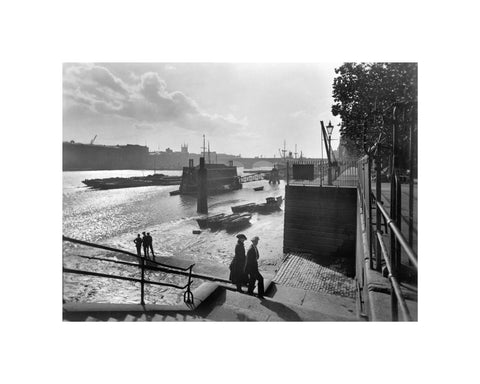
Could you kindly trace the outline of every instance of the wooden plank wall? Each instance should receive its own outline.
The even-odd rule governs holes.
[[[327,187],[293,186],[286,186],[284,237],[284,251],[299,251],[308,252],[316,255],[330,257],[355,258],[356,223],[356,208],[357,204],[356,193],[356,188],[346,187]]]

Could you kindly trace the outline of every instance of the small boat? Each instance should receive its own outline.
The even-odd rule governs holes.
[[[233,206],[231,208],[233,213],[248,212],[254,212],[267,213],[272,211],[279,210],[283,200],[282,196],[276,197],[278,198],[272,197],[266,197],[266,203],[258,204],[254,203],[250,203],[241,205]]]
[[[256,191],[260,191],[264,189],[264,186],[261,186],[253,188],[255,192]]]
[[[170,194],[170,196],[178,195],[180,194],[180,190],[174,190],[176,191],[172,191],[168,194]]]
[[[219,220],[225,216],[226,215],[222,213],[222,214],[215,215],[207,217],[205,217],[197,219],[196,220],[198,224],[201,229],[209,228],[212,225],[210,224]]]
[[[219,229],[230,229],[239,227],[248,224],[251,218],[251,214],[247,213],[239,214],[235,213],[228,215],[224,214],[220,214],[212,216],[197,219],[197,222],[200,228],[209,228],[214,230]]]

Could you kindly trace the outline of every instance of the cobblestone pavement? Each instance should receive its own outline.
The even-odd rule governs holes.
[[[343,296],[352,298],[356,298],[356,292],[354,280],[340,273],[320,265],[314,261],[313,255],[301,253],[288,253],[282,265],[278,271],[273,281],[278,284],[291,287]]]

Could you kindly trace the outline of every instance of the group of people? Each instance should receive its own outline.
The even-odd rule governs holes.
[[[230,281],[237,286],[237,291],[242,292],[242,285],[246,285],[248,294],[253,295],[255,284],[258,280],[258,298],[264,298],[264,283],[263,276],[259,273],[258,266],[259,253],[257,248],[259,240],[259,236],[254,236],[251,240],[252,244],[246,253],[244,243],[248,239],[243,233],[236,236],[238,240],[235,249],[235,255],[230,265]]]
[[[138,256],[141,257],[141,252],[142,246],[144,253],[144,257],[148,259],[151,251],[151,256],[155,257],[153,249],[153,241],[152,236],[148,233],[142,232],[143,238],[139,233],[137,236],[133,241],[135,244]]]
[[[235,249],[235,255],[230,265],[230,280],[237,286],[237,291],[242,292],[242,286],[247,286],[247,293],[252,295],[257,281],[258,283],[258,298],[264,298],[264,281],[263,277],[260,273],[258,267],[259,252],[257,247],[260,240],[258,236],[254,236],[251,240],[251,245],[246,253],[244,242],[248,239],[243,233],[236,236],[238,240]],[[144,258],[149,259],[151,254],[154,259],[153,240],[150,233],[142,232],[143,238],[139,233],[133,241],[135,244],[138,256],[142,257],[142,247],[144,254]]]

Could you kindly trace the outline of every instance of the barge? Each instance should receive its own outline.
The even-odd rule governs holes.
[[[154,174],[152,175],[123,178],[119,177],[99,179],[87,179],[82,181],[82,183],[89,187],[102,190],[113,189],[127,188],[149,186],[158,186],[177,185],[181,183],[182,177],[178,176],[167,176],[163,174]]]

